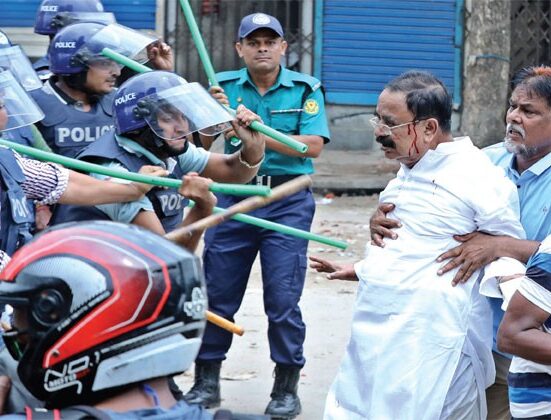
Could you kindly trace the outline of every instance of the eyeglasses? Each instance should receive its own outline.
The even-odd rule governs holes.
[[[105,71],[115,69],[121,69],[124,67],[122,64],[118,63],[115,61],[105,58],[93,58],[95,59],[91,59],[87,62],[88,66],[96,69]]]
[[[414,124],[419,122],[423,120],[414,120],[404,123],[393,126],[389,126],[385,124],[381,123],[381,121],[379,117],[375,116],[376,117],[372,117],[369,121],[374,130],[379,129],[382,133],[382,135],[387,136],[393,135],[392,134],[392,130],[401,127],[406,126],[413,123]]]

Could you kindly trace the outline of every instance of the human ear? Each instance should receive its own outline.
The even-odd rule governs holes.
[[[240,42],[236,42],[235,44],[235,48],[239,57],[241,58],[243,57],[242,50],[242,44]]]
[[[425,125],[423,133],[431,140],[433,139],[437,132],[439,127],[439,125],[438,121],[434,118],[430,118],[425,120]]]
[[[281,45],[281,56],[283,56],[285,55],[288,44],[287,43],[285,40],[282,40]]]

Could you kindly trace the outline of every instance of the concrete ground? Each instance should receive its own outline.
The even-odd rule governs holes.
[[[303,412],[298,418],[304,420],[318,420],[322,418],[325,397],[336,372],[349,337],[352,313],[357,283],[327,280],[324,276],[308,268],[305,289],[300,303],[307,329],[305,348],[306,366],[302,371],[299,386],[299,394],[302,400]],[[236,317],[236,322],[244,327],[247,333],[241,337],[235,336],[232,347],[222,369],[222,407],[241,413],[259,414],[263,412],[268,402],[272,383],[273,364],[270,359],[266,335],[267,323],[263,312],[261,279],[257,260],[250,280],[243,304]],[[321,256],[333,261],[356,261],[361,259],[368,234],[368,220],[377,203],[377,196],[336,197],[332,199],[317,195],[318,206],[312,231],[317,233],[347,241],[351,245],[344,251],[313,242],[309,246],[309,254]],[[186,392],[193,383],[192,370],[176,379]]]

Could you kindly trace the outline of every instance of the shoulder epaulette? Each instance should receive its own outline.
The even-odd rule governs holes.
[[[236,70],[232,71],[228,71],[217,73],[216,76],[218,82],[224,82],[241,78],[241,70]]]
[[[291,79],[295,82],[301,82],[307,84],[313,92],[320,88],[321,86],[321,82],[316,78],[307,74],[297,72],[289,70],[290,76]]]

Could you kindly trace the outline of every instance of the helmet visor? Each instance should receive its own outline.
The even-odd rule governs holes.
[[[0,131],[13,129],[32,124],[42,119],[44,114],[32,99],[20,85],[9,70],[0,72],[0,112],[7,112],[7,124],[4,128],[0,126]]]
[[[108,25],[116,23],[116,20],[114,14],[109,12],[59,12],[52,20],[51,25],[55,27],[58,32],[60,29],[72,24],[86,22],[97,23],[101,24]]]
[[[83,45],[76,54],[82,57],[90,57],[99,56],[104,48],[108,48],[118,53],[134,60],[142,64],[148,61],[147,52],[146,47],[151,44],[157,42],[157,39],[118,24],[110,24],[93,35],[90,40]]]
[[[187,84],[174,87],[145,97],[138,102],[138,113],[143,116],[147,123],[158,137],[168,140],[178,139],[197,131],[202,134],[212,136],[216,135],[230,128],[229,121],[233,120],[233,116],[221,105],[198,83],[187,83]]]
[[[30,61],[19,46],[13,46],[6,48],[0,48],[0,68],[10,70],[18,81],[23,87],[27,91],[38,89],[42,87],[42,83],[34,70]]]

